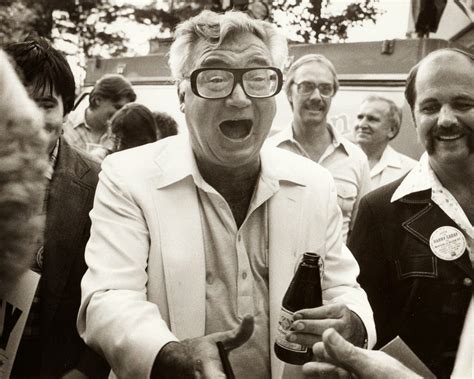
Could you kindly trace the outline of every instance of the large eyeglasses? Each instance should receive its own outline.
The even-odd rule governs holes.
[[[259,67],[257,68],[203,68],[197,69],[192,72],[190,77],[192,90],[195,95],[207,99],[222,99],[231,95],[237,84],[241,85],[244,92],[249,98],[268,98],[274,96],[280,92],[283,82],[283,77],[281,71],[274,67]]]
[[[309,81],[303,81],[299,83],[293,83],[297,86],[297,90],[298,94],[305,96],[311,95],[314,91],[317,88],[319,92],[322,96],[329,97],[333,96],[334,94],[334,88],[332,84],[323,83],[319,84]]]

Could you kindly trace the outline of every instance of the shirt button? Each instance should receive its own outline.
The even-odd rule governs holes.
[[[247,278],[247,273],[245,272],[243,272],[242,277],[244,280]]]
[[[239,234],[237,238],[239,242],[241,242],[242,238],[240,234]]]
[[[464,277],[463,284],[466,287],[471,287],[472,285],[472,279],[471,279],[467,277],[465,279]]]

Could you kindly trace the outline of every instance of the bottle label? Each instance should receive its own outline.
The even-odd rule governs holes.
[[[286,336],[292,331],[291,326],[294,320],[293,315],[294,313],[289,311],[282,307],[281,309],[279,321],[277,330],[276,343],[280,346],[288,350],[296,352],[306,352],[308,348],[299,344],[290,342],[286,340]]]

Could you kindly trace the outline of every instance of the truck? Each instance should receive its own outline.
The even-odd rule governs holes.
[[[410,109],[404,98],[405,83],[409,70],[425,56],[435,50],[454,45],[443,39],[426,39],[389,40],[369,42],[310,44],[289,44],[289,57],[285,67],[303,55],[311,53],[323,54],[335,65],[341,87],[333,99],[328,118],[329,122],[343,134],[352,140],[354,127],[359,106],[368,95],[378,95],[393,99],[403,110],[402,126],[399,133],[391,144],[395,149],[417,160],[423,152],[422,146],[418,143]],[[107,73],[116,73],[124,75],[132,83],[137,94],[137,102],[144,104],[153,111],[167,112],[178,122],[180,132],[186,132],[184,114],[180,112],[177,91],[167,63],[167,51],[144,56],[103,59],[97,58],[90,60],[87,65],[86,74],[82,93],[78,98],[73,112],[83,112],[88,104],[87,96],[96,81]],[[283,89],[276,97],[277,111],[270,135],[290,125],[292,121],[292,111]]]

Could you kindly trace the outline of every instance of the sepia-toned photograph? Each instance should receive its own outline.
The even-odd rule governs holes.
[[[362,379],[474,379],[474,0],[0,0],[0,379],[319,379]]]

